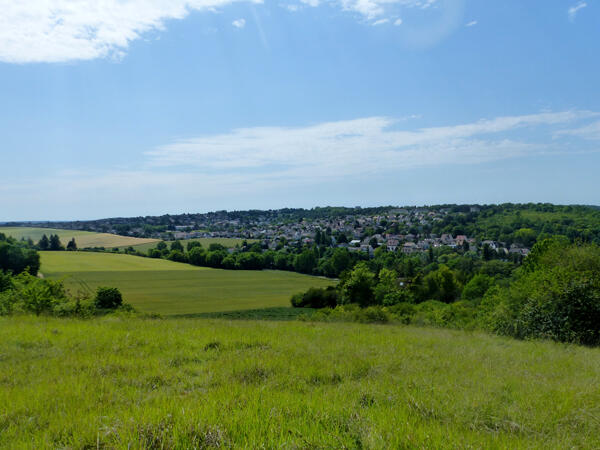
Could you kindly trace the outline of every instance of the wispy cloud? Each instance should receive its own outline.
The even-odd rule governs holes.
[[[402,25],[403,21],[401,18],[397,18],[394,22],[394,26],[398,26]]]
[[[600,139],[600,113],[575,110],[493,118],[455,125],[420,128],[410,125],[419,116],[402,119],[371,117],[322,123],[298,127],[258,127],[235,129],[230,132],[178,140],[146,152],[135,167],[109,170],[71,170],[49,176],[26,179],[13,177],[0,184],[4,211],[17,211],[26,199],[35,197],[41,206],[40,217],[49,217],[57,211],[73,211],[73,205],[94,205],[94,210],[115,215],[115,198],[123,209],[121,214],[131,214],[131,205],[136,205],[137,210],[155,210],[157,204],[170,204],[170,210],[179,211],[229,207],[248,208],[252,199],[268,193],[301,192],[309,185],[314,192],[333,186],[348,188],[348,180],[372,183],[393,179],[413,168],[445,168],[494,163],[509,159],[586,151],[583,145],[572,145],[567,136]],[[45,204],[52,205],[52,209],[43,210]]]
[[[567,12],[568,14],[569,20],[573,22],[575,19],[579,11],[584,8],[587,7],[587,3],[584,1],[579,1],[577,4],[569,8]]]
[[[468,27],[471,27],[477,25],[478,21],[476,20],[474,20],[469,22],[464,26]]]
[[[410,8],[426,10],[440,2],[437,0],[329,0],[330,3],[339,3],[342,7],[343,10],[355,12],[370,20],[380,17],[394,10]]]
[[[526,131],[542,126],[552,126],[575,122],[599,115],[593,112],[579,111],[549,112],[530,115],[501,117],[456,126],[424,128],[410,131],[397,129],[399,121],[385,117],[374,117],[326,123],[299,128],[263,127],[236,129],[229,133],[181,140],[147,152],[148,167],[165,168],[185,167],[208,172],[240,173],[248,170],[254,175],[283,175],[288,179],[292,177],[343,176],[355,175],[367,171],[375,173],[421,166],[452,164],[473,164],[527,155],[547,148],[539,138],[526,139],[510,137],[509,133],[519,130]]]
[[[554,136],[573,136],[585,139],[592,140],[600,140],[600,120],[583,126],[571,129],[558,131]]]
[[[232,25],[237,28],[241,28],[240,29],[245,27],[246,22],[244,18],[239,18],[241,19],[237,19],[232,22]]]
[[[373,26],[377,26],[382,25],[389,23],[389,19],[385,18],[383,19],[379,19],[372,23]]]

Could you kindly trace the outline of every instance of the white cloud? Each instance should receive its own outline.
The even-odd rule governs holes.
[[[549,112],[530,115],[502,117],[455,126],[426,128],[409,131],[396,130],[399,121],[385,117],[375,117],[324,123],[300,128],[264,127],[236,129],[229,133],[182,140],[158,148],[147,153],[149,168],[192,168],[208,173],[220,172],[238,174],[248,171],[254,176],[312,179],[316,177],[351,176],[367,172],[375,173],[421,166],[463,163],[472,164],[509,158],[534,153],[546,148],[539,139],[515,140],[504,134],[519,130],[527,131],[539,126],[555,126],[598,116],[597,113],[583,111]]]
[[[8,174],[0,188],[6,200],[3,211],[13,211],[16,218],[25,201],[35,198],[40,207],[36,209],[39,219],[93,205],[94,214],[115,215],[117,202],[121,207],[118,214],[131,215],[132,204],[139,211],[156,211],[157,205],[168,205],[170,211],[184,211],[227,207],[248,208],[255,197],[280,195],[281,206],[290,206],[288,195],[305,191],[308,185],[315,192],[334,186],[346,192],[350,185],[402,178],[412,168],[443,168],[451,171],[453,166],[492,163],[514,158],[599,150],[561,140],[564,134],[600,139],[600,113],[585,111],[564,111],[495,118],[457,125],[422,128],[410,127],[410,119],[420,119],[412,116],[404,119],[373,117],[323,123],[300,127],[258,127],[237,129],[226,133],[179,140],[147,152],[134,167],[109,170],[71,170],[43,177],[26,179]]]
[[[237,19],[232,22],[232,25],[237,28],[241,28],[240,29],[245,27],[246,22],[244,18],[239,18],[241,19]]]
[[[587,125],[573,129],[567,130],[563,130],[559,131],[554,135],[561,136],[566,135],[579,137],[584,139],[595,140],[600,140],[600,120]]]
[[[328,0],[332,3],[337,3],[341,4],[343,10],[358,13],[367,19],[374,19],[383,15],[389,10],[393,8],[408,8],[427,9],[437,4],[439,0]],[[306,2],[311,0],[301,0]]]
[[[400,18],[399,18],[394,21],[394,26],[400,26],[403,22],[404,21]]]
[[[478,21],[476,20],[474,20],[469,22],[464,26],[468,27],[471,27],[477,25]]]
[[[381,19],[377,20],[371,24],[374,26],[382,25],[388,23],[389,23],[389,19],[385,18],[386,19]]]
[[[587,6],[587,3],[584,1],[580,1],[575,5],[573,6],[568,9],[568,14],[569,20],[573,22],[575,20],[576,16],[579,11]]]
[[[193,11],[214,11],[236,2],[263,3],[263,0],[41,0],[16,1],[12,0],[0,0],[0,62],[14,63],[63,62],[110,57],[119,58],[124,56],[130,44],[151,32],[164,30],[169,20],[184,19]],[[361,20],[381,24],[390,21],[384,17],[398,17],[401,11],[408,8],[431,11],[433,26],[422,31],[432,39],[437,40],[438,33],[444,34],[451,17],[462,8],[463,0],[300,0],[299,3],[291,3],[285,6],[289,11],[297,11],[301,5],[316,7],[326,4],[358,15]],[[401,19],[396,19],[395,25],[402,24]],[[243,23],[241,19],[234,22],[239,25]],[[447,18],[438,24],[440,17]]]
[[[0,0],[0,61],[12,63],[59,62],[78,60],[87,60],[111,56],[121,57],[131,42],[142,37],[145,33],[155,30],[162,30],[168,20],[185,18],[192,10],[212,11],[237,1],[249,1],[247,0],[102,0],[30,0],[24,1]],[[261,0],[249,0],[258,3]]]

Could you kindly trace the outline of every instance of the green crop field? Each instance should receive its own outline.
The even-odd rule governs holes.
[[[329,280],[290,272],[272,271],[232,271],[199,267],[158,259],[145,258],[121,254],[77,252],[40,252],[42,264],[41,271],[46,278],[65,278],[66,285],[73,291],[84,289],[94,290],[99,286],[108,286],[120,288],[125,300],[141,311],[166,315],[194,314],[279,307],[290,307],[290,296],[311,287],[323,287],[334,283]]]
[[[237,245],[241,245],[245,239],[233,238],[193,238],[195,239],[184,240],[180,240],[185,249],[185,247],[188,242],[195,241],[200,242],[204,248],[208,248],[211,244],[219,244],[227,248],[233,248]],[[133,248],[141,252],[146,252],[150,249],[155,248],[158,241],[154,241],[152,242],[135,245],[134,244]],[[250,244],[258,241],[254,239],[246,239],[246,242]],[[166,241],[168,247],[172,241]],[[120,249],[124,249],[128,246],[121,246]]]
[[[49,235],[54,234],[58,235],[63,245],[66,245],[68,241],[74,238],[79,248],[92,247],[104,247],[108,248],[133,246],[138,245],[153,245],[158,240],[152,239],[147,239],[123,236],[105,233],[96,233],[84,231],[46,228],[16,227],[0,227],[0,233],[19,239],[31,239],[35,242],[39,241],[43,234]]]
[[[91,320],[14,317],[0,318],[0,448],[128,449],[247,448],[402,448],[406,449],[523,448],[600,448],[600,350],[542,342],[525,342],[476,333],[411,327],[350,324],[182,319],[151,320],[113,317]]]

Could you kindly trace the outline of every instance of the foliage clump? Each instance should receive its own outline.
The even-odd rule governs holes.
[[[488,292],[482,303],[482,324],[489,330],[521,338],[545,338],[559,341],[592,345],[600,345],[600,247],[593,245],[571,245],[561,239],[553,238],[536,244],[514,283],[507,289],[495,289]]]
[[[114,309],[122,305],[123,301],[121,292],[117,288],[111,287],[98,287],[95,298],[94,302],[97,308],[102,309]]]
[[[383,323],[388,322],[467,329],[482,329],[523,339],[538,338],[589,345],[600,345],[600,247],[594,244],[572,244],[561,236],[537,242],[521,267],[516,268],[509,263],[499,260],[469,262],[468,256],[453,259],[439,257],[410,277],[401,277],[398,272],[409,272],[401,266],[381,267],[377,257],[369,262],[360,262],[343,274],[337,288],[326,290],[310,290],[292,297],[292,305],[298,307],[321,308],[318,312],[309,317],[313,320]]]

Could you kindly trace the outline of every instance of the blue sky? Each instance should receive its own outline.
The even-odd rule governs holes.
[[[593,0],[470,1],[466,0],[318,0],[270,2],[217,0],[33,0],[26,2],[0,0],[0,152],[3,170],[0,186],[0,220],[80,219],[233,209],[354,205],[527,202],[600,204],[598,174],[600,159],[600,2]]]

